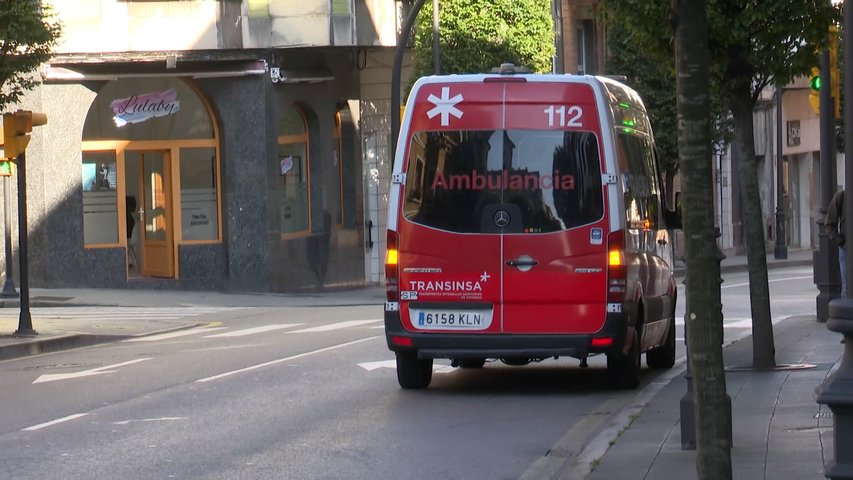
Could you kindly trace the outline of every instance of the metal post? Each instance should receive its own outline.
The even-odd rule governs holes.
[[[786,243],[785,212],[784,213],[783,193],[784,189],[783,180],[782,130],[783,128],[782,107],[782,96],[784,92],[781,85],[776,85],[776,155],[777,159],[776,178],[777,201],[776,212],[776,237],[774,253],[774,259],[787,259],[788,255]]]
[[[824,231],[823,224],[830,203],[836,188],[836,158],[834,144],[834,110],[830,91],[831,83],[829,68],[829,51],[825,48],[820,57],[821,83],[820,98],[820,206],[817,219],[819,236],[819,250],[813,254],[815,282],[820,290],[816,300],[816,310],[818,322],[826,322],[829,316],[828,310],[830,301],[838,296],[840,291],[840,275],[838,261],[838,251],[833,242]]]
[[[22,152],[18,157],[16,162],[18,173],[18,196],[19,250],[20,257],[19,262],[20,274],[20,308],[19,325],[15,335],[37,335],[37,333],[33,328],[29,305],[28,263],[27,258],[27,215],[26,192],[26,152]]]
[[[440,53],[440,41],[439,18],[439,0],[433,0],[432,4],[433,6],[433,47],[434,69],[435,75],[439,75],[441,70]]]
[[[685,308],[684,339],[687,363],[684,375],[687,389],[680,401],[680,417],[681,439],[681,446],[682,450],[696,450],[695,418],[695,413],[693,399],[693,389],[691,365],[687,338],[687,325],[689,308]]]
[[[853,289],[848,289],[846,298],[838,298],[830,301],[828,309],[829,317],[827,323],[827,329],[844,334],[845,345],[840,367],[817,390],[817,403],[827,405],[833,413],[833,441],[834,453],[832,462],[825,466],[825,476],[833,480],[853,479]],[[845,104],[844,113],[845,117],[844,138],[845,144],[853,141],[853,113]],[[843,9],[844,15],[843,24],[845,31],[853,31],[853,4],[853,0],[844,0]],[[853,159],[849,154],[845,159],[845,185],[853,185]],[[844,39],[844,55],[853,55],[853,41],[848,34]],[[834,109],[830,99],[824,103],[823,84],[821,90],[821,112]],[[853,211],[853,195],[845,195],[843,208],[847,212]],[[845,82],[844,90],[845,100],[850,101],[853,90],[853,82]],[[845,78],[853,78],[853,62],[845,62],[844,69]],[[845,235],[849,238],[853,238],[853,222],[845,222]],[[846,266],[848,274],[853,270],[853,256],[848,256]]]
[[[415,0],[411,10],[403,25],[399,36],[397,42],[392,70],[391,101],[391,168],[393,170],[393,159],[396,155],[396,149],[400,127],[401,87],[400,88],[402,63],[408,39],[410,38],[413,24],[417,16],[423,5],[425,0]]]
[[[5,272],[6,276],[2,291],[0,291],[0,297],[6,298],[17,297],[18,293],[15,286],[14,281],[12,250],[11,219],[11,207],[10,176],[5,176],[3,182],[4,208],[5,266]]]

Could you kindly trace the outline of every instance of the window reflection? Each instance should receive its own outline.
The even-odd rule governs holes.
[[[118,220],[116,164],[115,152],[110,151],[104,152],[83,152],[82,175],[83,199],[83,231],[85,244],[108,244],[118,242]]]

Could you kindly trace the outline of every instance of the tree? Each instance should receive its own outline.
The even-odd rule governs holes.
[[[622,21],[607,21],[607,70],[610,74],[626,76],[628,84],[638,91],[642,96],[654,130],[656,147],[658,151],[661,168],[666,177],[666,192],[674,192],[673,180],[679,169],[676,120],[676,95],[673,87],[676,83],[674,54],[664,58],[657,57],[654,52],[638,47],[632,34]],[[712,127],[713,142],[727,142],[731,137],[731,126],[727,119],[728,114],[722,103],[719,95],[711,95],[712,118],[716,119]]]
[[[550,0],[439,0],[440,26],[440,61],[442,74],[487,72],[503,63],[512,63],[520,67],[526,67],[533,72],[545,73],[552,70],[552,60],[555,52],[553,23]],[[427,1],[419,13],[415,27],[414,62],[414,78],[433,73],[433,51],[432,2]]]
[[[826,44],[829,24],[840,18],[840,11],[825,0],[712,0],[708,5],[709,33],[709,47],[711,54],[710,76],[713,90],[720,92],[733,124],[732,156],[737,168],[749,270],[750,295],[753,326],[753,367],[759,369],[775,368],[775,351],[769,299],[764,223],[762,218],[754,143],[753,112],[761,91],[769,85],[789,83],[792,78],[806,74],[817,62],[816,51]],[[648,2],[644,0],[607,0],[608,21],[621,22],[636,39],[638,48],[644,48],[664,59],[672,50],[671,39],[661,33],[669,15],[668,2]]]
[[[711,109],[710,105],[708,27],[705,1],[673,0],[675,35],[678,147],[683,186],[683,221],[685,236],[687,298],[686,321],[689,361],[693,375],[697,452],[696,463],[699,480],[721,480],[733,478],[730,452],[731,414],[726,389],[722,352],[722,306],[720,302],[720,266],[717,251],[713,210],[706,207],[714,201],[711,154]]]
[[[4,110],[8,105],[17,103],[25,92],[32,89],[37,83],[32,74],[40,65],[49,59],[61,33],[61,27],[58,21],[53,21],[53,13],[50,7],[36,0],[5,0],[0,3],[0,110]]]

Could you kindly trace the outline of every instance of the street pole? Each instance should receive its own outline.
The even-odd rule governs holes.
[[[390,168],[393,169],[393,160],[396,155],[396,149],[400,127],[401,87],[400,88],[402,63],[408,39],[410,38],[413,24],[417,16],[423,5],[425,0],[415,0],[411,10],[404,23],[397,41],[392,69],[391,102],[391,157],[392,159]]]
[[[440,41],[439,18],[439,0],[433,0],[432,4],[433,6],[433,47],[434,69],[435,75],[440,75],[441,68],[440,55]]]
[[[17,158],[18,198],[19,254],[20,284],[20,312],[18,329],[14,334],[24,336],[37,335],[37,332],[33,329],[29,303],[28,265],[27,256],[27,215],[26,192],[26,153],[24,150]]]
[[[776,89],[776,153],[777,160],[776,177],[777,202],[776,211],[776,237],[774,253],[774,259],[787,259],[788,255],[786,243],[786,239],[785,216],[783,199],[783,166],[782,143],[782,130],[783,126],[782,109],[782,100],[783,90],[782,86],[777,84]]]
[[[836,188],[836,163],[834,143],[834,127],[833,122],[834,111],[831,95],[831,77],[829,69],[829,54],[828,49],[823,49],[820,58],[820,72],[821,87],[819,92],[820,112],[820,204],[817,221],[819,244],[819,250],[813,254],[815,268],[814,273],[819,292],[816,301],[817,322],[826,322],[829,316],[829,302],[838,296],[840,291],[840,275],[838,261],[838,251],[833,242],[826,233],[823,226],[828,208]]]
[[[5,176],[3,182],[4,208],[4,229],[5,251],[5,272],[6,276],[3,288],[0,292],[0,297],[6,298],[17,297],[18,293],[15,286],[14,281],[12,250],[11,221],[11,205],[10,176]]]
[[[848,289],[846,298],[837,298],[829,302],[827,328],[844,336],[844,351],[839,368],[817,388],[817,403],[827,405],[833,413],[833,443],[834,451],[833,460],[825,466],[825,476],[832,480],[853,479],[853,289]],[[844,86],[845,107],[843,111],[845,116],[844,137],[845,145],[853,145],[853,128],[853,111],[846,106],[852,106],[853,82],[847,81]],[[853,31],[853,0],[843,0],[843,31]],[[845,155],[845,185],[853,185],[853,158],[849,155]],[[853,58],[853,40],[846,34],[843,47],[845,58]],[[845,194],[843,212],[853,212],[853,195]],[[834,110],[831,100],[824,103],[823,86],[821,84],[821,112]],[[844,62],[844,78],[853,79],[853,62]],[[853,238],[853,222],[845,222],[845,238]],[[853,271],[853,256],[848,256],[846,267],[848,275]],[[828,55],[825,49],[826,64],[828,68]],[[820,76],[823,77],[823,64]]]

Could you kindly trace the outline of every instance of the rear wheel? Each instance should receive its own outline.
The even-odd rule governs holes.
[[[608,379],[612,386],[623,389],[634,389],[638,387],[640,379],[640,369],[641,371],[639,336],[637,330],[634,330],[631,347],[628,353],[624,354],[620,351],[615,351],[607,354],[607,371]]]
[[[431,380],[433,363],[433,359],[420,359],[413,353],[398,353],[396,355],[397,377],[400,386],[405,389],[424,389],[430,384]]]
[[[668,330],[667,339],[663,345],[646,353],[646,362],[649,367],[653,369],[669,369],[673,367],[675,363],[676,351],[676,343],[675,338],[676,334],[674,313],[670,320],[670,325]]]

